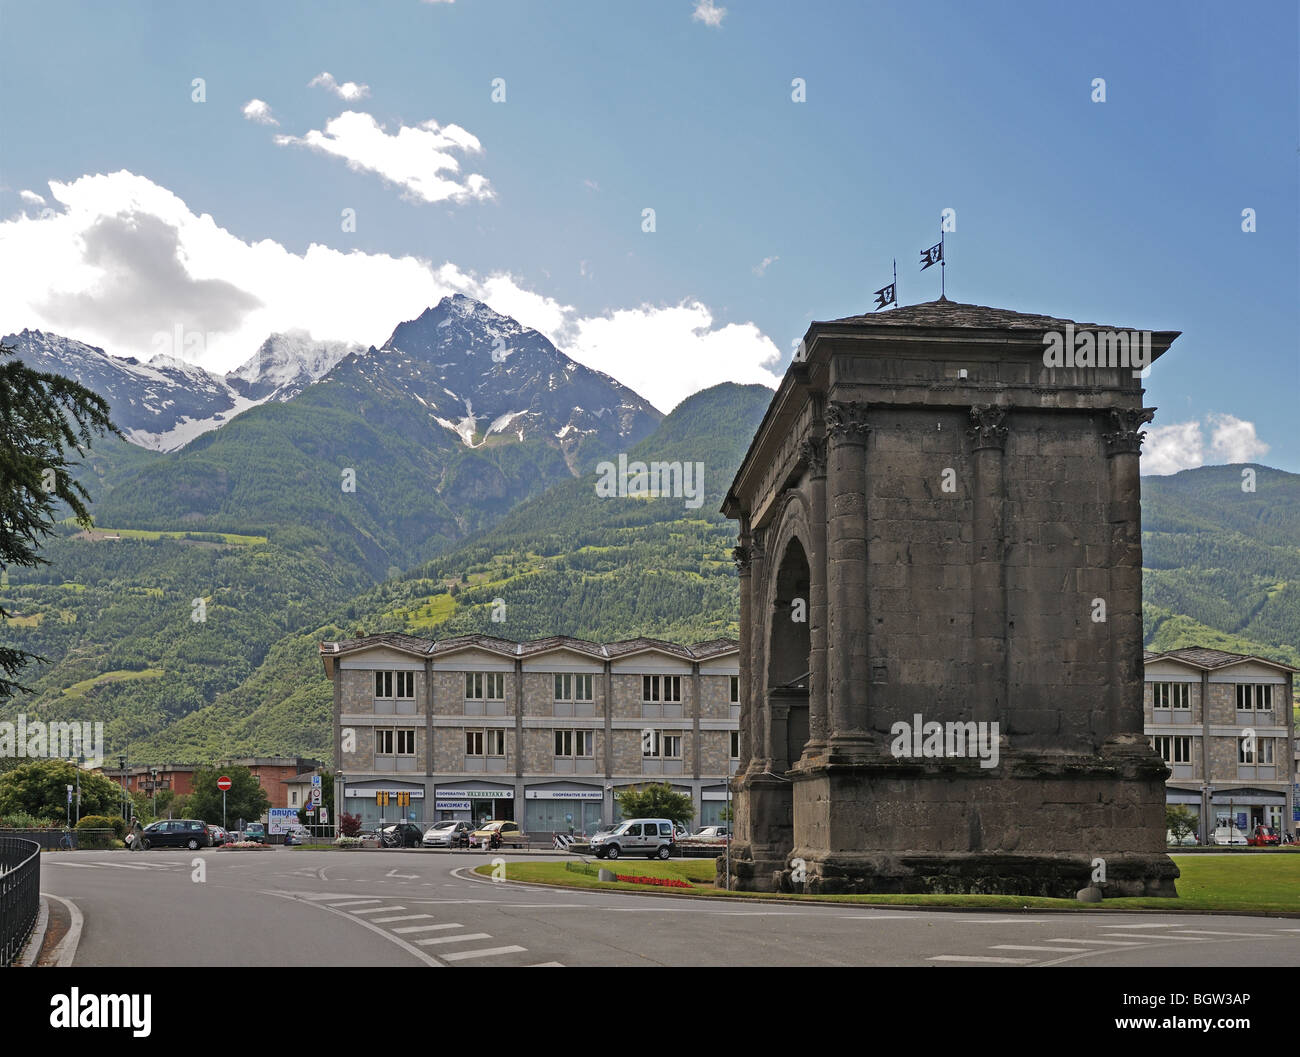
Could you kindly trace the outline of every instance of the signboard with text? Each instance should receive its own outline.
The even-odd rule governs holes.
[[[268,812],[268,833],[273,834],[282,834],[289,831],[298,825],[298,810],[293,808],[271,808]]]

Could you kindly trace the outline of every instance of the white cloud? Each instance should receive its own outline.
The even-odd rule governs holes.
[[[779,256],[767,256],[760,263],[752,268],[753,273],[758,276],[763,276],[770,265],[779,260]]]
[[[369,113],[346,111],[326,123],[324,132],[312,130],[302,137],[283,135],[274,137],[279,145],[298,145],[343,158],[352,170],[376,172],[383,179],[404,188],[404,196],[430,203],[494,198],[494,194],[486,177],[475,173],[458,180],[461,165],[451,152],[482,153],[478,138],[455,124],[441,126],[431,119],[415,127],[400,126],[396,135],[390,135]],[[440,176],[444,172],[451,174],[451,178]]]
[[[206,335],[198,361],[209,370],[224,371],[242,364],[271,332],[304,329],[317,339],[382,345],[396,325],[455,292],[472,296],[542,332],[573,359],[620,380],[666,412],[695,391],[727,380],[777,385],[778,348],[752,323],[716,325],[710,310],[697,300],[666,308],[646,305],[585,318],[572,306],[535,291],[504,270],[480,276],[447,261],[438,266],[425,259],[340,251],[313,242],[299,255],[269,239],[246,243],[205,214],[197,216],[178,196],[142,176],[122,171],[50,183],[51,196],[63,209],[42,219],[20,215],[0,224],[0,334],[30,328],[45,329],[147,361],[157,351],[156,336],[176,331]],[[189,348],[171,352],[187,359]]]
[[[1201,423],[1196,420],[1149,428],[1142,449],[1141,472],[1145,474],[1164,475],[1205,465],[1208,459],[1212,464],[1231,464],[1255,461],[1269,451],[1269,445],[1257,439],[1255,424],[1227,414],[1213,413],[1206,417],[1211,427],[1211,439],[1207,450]]]
[[[584,178],[583,185],[589,189],[598,192],[601,190],[599,184],[595,180],[588,178]]]
[[[717,7],[713,0],[697,0],[693,15],[693,20],[700,21],[712,27],[719,27],[728,10],[724,7]]]
[[[349,81],[340,84],[327,70],[314,77],[308,84],[308,87],[321,86],[327,88],[343,100],[351,101],[367,97],[370,93],[370,86]]]
[[[279,122],[273,115],[270,106],[264,101],[257,99],[252,99],[243,107],[242,112],[245,118],[260,124],[278,126]]]
[[[20,199],[24,202],[30,204],[44,206],[46,200],[39,194],[28,189],[20,190]]]

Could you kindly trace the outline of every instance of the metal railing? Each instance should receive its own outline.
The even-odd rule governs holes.
[[[9,966],[21,951],[36,921],[39,909],[40,871],[40,845],[35,841],[17,837],[0,837],[0,966]]]

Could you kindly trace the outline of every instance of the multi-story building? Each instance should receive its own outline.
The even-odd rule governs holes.
[[[1191,647],[1162,653],[1145,652],[1144,730],[1171,770],[1167,783],[1167,804],[1185,806],[1198,816],[1198,837],[1203,843],[1212,838],[1216,827],[1234,825],[1246,830],[1263,823],[1281,831],[1293,831],[1296,807],[1294,750],[1293,681],[1297,668],[1271,660],[1212,649]]]
[[[562,636],[520,643],[479,634],[436,641],[389,633],[319,646],[325,672],[334,688],[335,803],[368,825],[400,818],[426,825],[446,819],[514,818],[530,834],[589,832],[595,824],[620,817],[614,792],[628,786],[663,780],[694,799],[698,825],[719,823],[726,805],[728,780],[739,756],[739,648],[734,640],[717,640],[688,647],[648,638],[603,644]],[[387,808],[376,803],[379,792],[391,794]]]

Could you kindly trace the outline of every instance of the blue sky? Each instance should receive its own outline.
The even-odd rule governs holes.
[[[1294,414],[1300,389],[1300,271],[1297,259],[1297,12],[1294,3],[1261,3],[1247,15],[1206,3],[1092,4],[1047,11],[1012,3],[615,3],[393,0],[384,4],[0,4],[6,59],[0,72],[0,265],[0,330],[41,327],[147,359],[177,324],[209,336],[195,358],[211,369],[235,367],[274,328],[380,345],[399,321],[459,289],[542,330],[574,357],[621,379],[666,411],[690,392],[725,379],[774,382],[810,321],[868,311],[896,256],[903,305],[938,297],[938,269],[918,272],[918,251],[937,240],[940,211],[956,210],[956,231],[947,236],[949,298],[1128,327],[1184,331],[1148,380],[1147,404],[1160,407],[1143,459],[1147,472],[1249,460],[1300,472]],[[1105,78],[1106,102],[1092,102],[1093,78]],[[792,79],[806,81],[806,102],[792,101]],[[1242,210],[1255,210],[1255,232],[1242,231]],[[204,79],[205,101],[193,102],[193,79]],[[644,209],[654,209],[655,231],[642,231]],[[343,210],[355,210],[355,231],[343,231]]]

